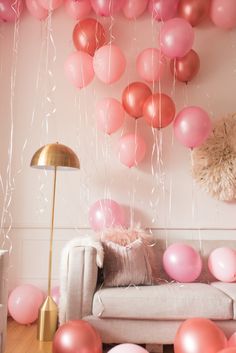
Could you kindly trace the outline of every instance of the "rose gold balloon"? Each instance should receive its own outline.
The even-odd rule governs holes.
[[[85,321],[81,320],[72,320],[74,321],[69,321],[65,324],[59,327],[54,337],[53,344],[53,353],[82,353],[86,352],[93,353],[102,353],[102,345],[100,336],[97,332],[90,324]]]
[[[176,335],[174,343],[174,349],[175,353],[216,353],[223,349],[227,346],[227,340],[223,332],[217,327],[215,323],[210,320],[203,318],[193,318],[185,321],[179,328]]]
[[[105,31],[103,27],[99,22],[94,19],[90,18],[88,18],[77,23],[74,29],[73,34],[73,39],[74,45],[77,50],[81,50],[86,52],[92,56],[93,56],[95,51],[99,48],[105,44]]]
[[[190,81],[195,77],[198,72],[200,68],[200,60],[198,55],[194,50],[190,50],[184,57],[180,58],[172,59],[170,62],[170,68],[172,73],[177,79],[178,80],[182,82],[186,82],[186,83]]]
[[[143,114],[143,107],[144,103],[146,100],[151,94],[152,93],[150,88],[145,84],[141,82],[133,82],[126,87],[123,92],[122,99],[123,106],[126,112],[130,115],[135,118],[140,118]]]
[[[192,26],[197,26],[204,18],[207,14],[209,10],[210,1],[208,0],[181,0],[179,1],[178,12],[179,16],[186,19]]]
[[[143,114],[144,118],[148,125],[152,126],[154,128],[163,128],[169,125],[173,120],[175,116],[175,105],[171,98],[167,95],[159,93],[158,93],[151,95],[145,102],[143,108]]]

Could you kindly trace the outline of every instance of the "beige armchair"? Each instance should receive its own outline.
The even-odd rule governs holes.
[[[8,268],[8,252],[3,250],[0,250],[0,353],[4,353],[5,340],[6,336],[7,318],[7,304],[8,290],[7,292],[8,278],[7,272]]]

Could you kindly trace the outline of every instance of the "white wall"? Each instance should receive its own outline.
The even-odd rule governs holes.
[[[0,131],[1,151],[1,175],[5,185],[6,181],[11,181],[12,191],[7,195],[10,202],[2,239],[10,224],[11,228],[9,233],[12,245],[12,273],[11,286],[24,282],[37,284],[45,289],[47,272],[47,257],[51,204],[52,174],[30,168],[29,163],[34,152],[43,144],[57,141],[69,145],[77,152],[81,162],[81,170],[77,172],[59,173],[58,178],[56,217],[54,272],[54,282],[57,283],[60,251],[66,241],[75,236],[89,231],[88,219],[87,215],[89,207],[95,200],[105,197],[110,197],[125,207],[128,224],[130,219],[130,208],[134,214],[134,222],[140,222],[143,227],[162,228],[158,231],[159,236],[200,237],[217,237],[234,238],[236,225],[235,221],[236,207],[235,203],[225,203],[216,201],[203,192],[193,183],[190,172],[191,164],[189,152],[174,140],[171,127],[163,130],[160,134],[152,132],[142,119],[137,120],[137,130],[147,139],[148,151],[145,161],[138,167],[130,170],[119,163],[116,156],[115,147],[118,139],[125,131],[135,131],[135,121],[127,116],[124,129],[109,137],[97,130],[95,120],[95,104],[101,97],[110,96],[120,98],[124,87],[130,82],[138,79],[135,69],[135,58],[142,49],[158,44],[158,25],[150,20],[148,14],[133,22],[121,17],[111,23],[109,18],[101,20],[113,41],[124,50],[128,63],[126,73],[120,81],[111,86],[104,85],[95,78],[92,84],[82,91],[76,91],[65,79],[63,69],[64,61],[73,48],[71,36],[75,23],[64,14],[61,8],[52,17],[52,40],[50,40],[46,26],[24,13],[19,25],[0,24],[0,107],[1,127]],[[188,104],[199,105],[208,111],[213,119],[235,111],[236,65],[236,31],[224,32],[207,22],[195,30],[196,38],[194,46],[201,58],[201,72],[188,86],[174,81],[168,71],[161,84],[162,90],[174,99],[178,110]],[[162,157],[163,166],[159,172],[155,154],[152,157],[152,147],[156,137],[162,140]],[[12,140],[13,152],[11,161],[12,175],[7,177],[7,168],[9,164],[9,147]],[[16,49],[13,53],[14,32]],[[1,203],[6,192],[2,192]],[[11,102],[14,110],[11,115]],[[11,139],[11,127],[13,127],[13,134]]]

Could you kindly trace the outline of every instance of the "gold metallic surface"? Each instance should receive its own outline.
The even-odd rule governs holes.
[[[52,298],[53,297],[47,296],[44,302],[39,310],[39,314],[37,332],[37,339],[40,341],[52,341],[55,333],[57,329],[58,321],[58,310],[57,305]]]

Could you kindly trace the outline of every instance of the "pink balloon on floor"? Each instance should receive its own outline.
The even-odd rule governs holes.
[[[125,70],[126,66],[126,60],[124,55],[120,48],[113,44],[109,45],[106,45],[99,48],[95,53],[93,61],[94,70],[97,77],[103,82],[107,84],[113,83],[119,80],[123,74]]]
[[[235,282],[236,280],[236,251],[233,249],[225,247],[221,247],[214,250],[213,250],[209,256],[208,261],[208,266],[210,271],[214,277],[220,281],[225,282]]]
[[[60,295],[60,287],[58,286],[56,286],[52,288],[51,292],[51,296],[57,305],[59,305]]]
[[[176,243],[168,247],[164,253],[163,258],[163,266],[167,274],[173,279],[179,282],[185,282],[183,283],[191,282],[195,281],[199,276],[201,272],[202,268],[202,261],[200,256],[198,252],[190,246],[184,244]]]
[[[115,132],[121,127],[124,122],[125,118],[125,113],[122,105],[117,99],[111,98],[105,98],[98,102],[96,106],[96,118],[99,129],[110,135],[111,134]]]
[[[219,351],[218,353],[236,353],[236,347],[227,347],[229,348],[225,348]]]
[[[146,9],[148,2],[148,0],[126,0],[124,5],[123,8],[123,12],[126,18],[131,19],[135,19],[142,15]]]
[[[118,143],[118,157],[121,163],[125,165],[130,168],[134,166],[136,166],[144,159],[146,152],[146,144],[144,139],[140,136],[136,134],[129,134],[121,137]]]
[[[22,0],[0,0],[0,19],[7,22],[14,22],[19,18],[24,7],[23,2]]]
[[[159,21],[165,21],[170,19],[176,16],[177,11],[178,3],[179,0],[150,0],[149,2],[148,9],[151,14],[153,18]]]
[[[38,0],[25,0],[26,7],[32,16],[39,20],[43,20],[47,18],[48,16],[48,10],[39,5]]]
[[[76,20],[80,20],[85,18],[90,14],[92,7],[91,8],[90,0],[65,0],[65,2],[64,4],[66,13],[72,18]]]
[[[44,8],[48,10],[54,10],[61,6],[63,2],[63,0],[37,0],[39,4],[40,5]]]
[[[93,9],[97,15],[102,16],[108,17],[114,15],[121,10],[124,4],[125,0],[90,0]]]
[[[182,144],[191,149],[200,146],[207,139],[209,135],[212,130],[212,124],[210,119],[208,115],[204,110],[199,107],[191,106],[192,107],[187,107],[180,111],[176,117],[174,121],[174,132],[176,137]]]
[[[96,231],[100,231],[107,228],[112,228],[121,226],[121,227],[125,226],[124,212],[122,208],[118,203],[113,200],[109,199],[104,199],[96,201],[94,204],[93,203],[89,210],[89,222],[92,229]]]
[[[38,311],[44,299],[44,295],[42,291],[36,287],[32,285],[22,285],[17,287],[10,293],[8,301],[8,308],[10,314],[14,320],[21,324],[28,324],[32,323],[37,320],[38,316]]]
[[[77,51],[71,54],[70,54],[65,63],[64,67],[66,76],[71,83],[77,88],[80,89],[90,84],[94,77],[93,63],[93,59],[92,56],[85,52],[81,51]]]
[[[228,341],[228,347],[235,347],[236,349],[236,332],[234,333],[230,336],[230,337]]]
[[[231,29],[236,27],[236,1],[234,0],[212,0],[211,2],[210,13],[210,17],[213,23],[217,26],[223,29]]]
[[[121,344],[117,345],[109,350],[107,353],[148,353],[148,351],[142,347],[138,345],[129,343],[123,343],[125,344]]]
[[[136,68],[139,75],[142,79],[148,81],[146,82],[151,82],[159,80],[162,76],[163,75],[166,63],[165,57],[161,53],[158,49],[154,48],[147,48],[142,51],[138,56],[136,62]]]
[[[194,39],[194,31],[192,27],[185,19],[179,18],[174,18],[165,22],[162,25],[160,32],[160,46],[162,51],[167,57],[172,58],[177,58],[185,56],[191,49],[193,45]]]

